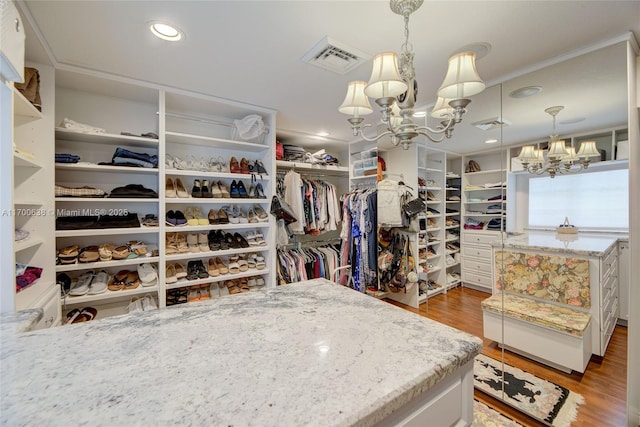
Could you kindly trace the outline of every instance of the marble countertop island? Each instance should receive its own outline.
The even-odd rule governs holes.
[[[482,350],[480,339],[341,286],[319,279],[298,284],[235,295],[153,311],[13,335],[3,333],[0,357],[1,381],[0,425],[86,425],[97,426],[152,425],[237,426],[335,426],[375,424],[470,361]]]
[[[526,233],[506,238],[504,242],[498,241],[493,242],[494,247],[500,247],[504,244],[504,248],[531,249],[542,250],[550,252],[565,253],[571,253],[579,255],[594,256],[602,256],[609,248],[620,240],[627,239],[622,235],[619,237],[614,235],[594,233],[579,232],[576,234],[559,234],[554,231],[531,231]]]

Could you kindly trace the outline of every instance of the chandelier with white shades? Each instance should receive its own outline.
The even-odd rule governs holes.
[[[556,106],[545,109],[545,112],[553,117],[553,131],[550,137],[548,151],[545,158],[544,150],[538,149],[533,145],[523,146],[518,156],[525,170],[532,174],[538,175],[542,175],[546,173],[552,178],[559,174],[575,173],[588,168],[591,157],[600,157],[600,154],[596,147],[596,141],[585,141],[581,143],[579,151],[576,154],[575,147],[571,146],[566,146],[564,140],[560,140],[556,131],[556,117],[559,112],[564,109],[564,106]]]
[[[351,125],[354,137],[360,135],[365,141],[375,141],[388,136],[394,146],[402,145],[407,150],[414,137],[422,135],[434,142],[441,142],[445,137],[450,138],[454,125],[460,122],[468,104],[472,102],[467,98],[484,91],[485,84],[478,74],[475,64],[476,54],[472,52],[463,52],[455,54],[449,58],[448,70],[441,86],[438,90],[436,105],[444,105],[451,108],[443,108],[439,117],[444,119],[435,129],[414,123],[413,116],[417,93],[417,86],[413,62],[414,54],[412,45],[409,41],[409,16],[422,5],[423,0],[390,0],[390,7],[393,12],[404,17],[405,27],[405,37],[399,62],[396,52],[386,52],[376,55],[373,60],[373,68],[369,82],[353,81],[349,83],[346,96],[339,108],[339,112],[353,116],[347,120]],[[363,125],[363,116],[374,112],[368,100],[370,96],[381,109],[381,118],[386,130],[372,137],[367,137],[362,130],[373,125]]]

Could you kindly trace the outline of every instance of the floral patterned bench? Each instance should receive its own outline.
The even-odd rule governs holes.
[[[496,293],[482,302],[485,337],[496,341],[508,349],[567,372],[573,370],[584,372],[591,356],[592,335],[591,331],[589,261],[584,259],[495,250]]]

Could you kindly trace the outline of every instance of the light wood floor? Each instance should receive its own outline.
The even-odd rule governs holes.
[[[530,373],[558,384],[585,397],[585,403],[579,407],[578,420],[571,425],[575,427],[590,426],[605,427],[620,427],[626,425],[627,334],[627,328],[617,325],[604,358],[597,358],[593,356],[584,374],[575,373],[567,374],[515,354],[505,351],[505,362]],[[421,315],[477,336],[484,339],[483,354],[497,359],[501,358],[502,350],[492,341],[483,338],[482,314],[480,302],[490,294],[459,286],[445,294],[430,298],[428,302],[428,316],[425,311],[426,304],[422,304],[417,312]],[[544,425],[477,390],[474,397],[525,426],[537,427]],[[416,309],[391,301],[385,300],[415,313]]]

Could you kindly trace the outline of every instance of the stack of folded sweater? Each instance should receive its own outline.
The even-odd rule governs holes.
[[[78,155],[64,153],[60,154],[56,153],[55,156],[55,162],[58,163],[76,163],[80,160],[80,156],[76,156]]]

